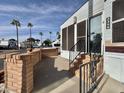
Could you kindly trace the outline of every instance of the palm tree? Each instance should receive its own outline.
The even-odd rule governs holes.
[[[15,27],[16,25],[16,29],[17,39],[17,47],[19,50],[19,40],[18,31],[18,27],[22,26],[21,25],[19,21],[15,19],[14,18],[10,24],[14,25]]]
[[[50,40],[51,40],[51,36],[52,32],[49,32],[50,36]]]
[[[57,39],[60,39],[60,34],[61,33],[57,32],[56,31]]]
[[[33,24],[29,22],[27,26],[29,27],[30,31],[30,38],[32,38],[31,28],[33,27]],[[30,46],[32,49],[32,41],[30,41]]]
[[[41,32],[39,32],[39,34],[41,37],[41,46],[42,44],[42,39],[43,33]]]

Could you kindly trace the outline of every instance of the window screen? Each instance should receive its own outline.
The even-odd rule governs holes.
[[[85,53],[85,45],[86,45],[85,41],[85,37],[83,38],[78,38],[79,43],[77,45],[77,51],[79,51],[83,50]],[[80,40],[80,41],[79,42],[79,40]]]
[[[113,2],[113,21],[116,21],[111,25],[113,26],[112,37],[112,41],[115,42],[124,42],[124,20],[121,19],[124,18],[124,0],[117,0]]]
[[[115,0],[117,1],[113,2],[113,21],[117,20],[121,18],[124,18],[124,0]]]
[[[74,45],[74,25],[72,25],[68,27],[68,50],[70,50]]]
[[[67,28],[63,28],[65,29],[62,29],[62,50],[66,50],[67,48]]]
[[[115,23],[113,25],[113,42],[124,42],[124,21],[119,22]]]
[[[83,36],[85,36],[86,28],[86,21],[84,21],[77,24],[77,35],[78,37]]]
[[[77,41],[80,43],[78,43],[77,47],[77,51],[80,51],[82,49],[84,52],[85,50],[85,43],[86,45],[85,40],[86,36],[85,38],[86,34],[86,21],[83,21],[77,24]],[[79,41],[79,40],[80,40],[81,41]]]

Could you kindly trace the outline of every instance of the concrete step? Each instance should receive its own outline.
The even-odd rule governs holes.
[[[76,58],[73,63],[79,62],[78,61]]]
[[[75,76],[79,78],[80,76],[80,74],[79,69],[75,71]]]
[[[81,57],[81,55],[79,55],[78,54],[77,59],[80,59]]]
[[[77,56],[77,57],[72,64],[74,66],[71,66],[70,71],[71,73],[75,75],[75,71],[78,70],[80,65],[82,64],[90,61],[90,56],[88,55],[84,55],[83,53]],[[79,77],[79,76],[78,75],[78,77]]]
[[[86,60],[88,58],[89,60],[90,56],[91,55],[85,55]]]
[[[90,62],[90,59],[84,59],[83,62],[84,63]]]

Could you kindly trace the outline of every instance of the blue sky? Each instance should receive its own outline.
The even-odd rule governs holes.
[[[35,38],[40,39],[39,32],[43,32],[43,39],[45,39],[49,38],[49,31],[53,32],[52,33],[52,39],[55,40],[56,36],[56,32],[59,31],[60,31],[60,25],[75,11],[86,1],[84,0],[0,0],[0,39],[3,38],[7,39],[12,38],[16,38],[16,31],[14,26],[10,25],[11,20],[13,19],[17,19],[21,22],[21,26],[19,29],[19,37],[20,41],[22,41],[27,40],[25,39],[29,37],[29,30],[27,27],[27,23],[30,22],[34,25],[32,29],[32,36]]]

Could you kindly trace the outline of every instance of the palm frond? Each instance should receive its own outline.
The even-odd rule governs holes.
[[[49,32],[49,34],[52,34],[52,32]]]
[[[29,27],[33,27],[33,24],[29,22],[27,26]]]
[[[41,32],[38,33],[42,36],[44,34]]]
[[[15,25],[19,27],[21,26],[20,22],[17,20],[15,19],[14,18],[10,24]]]

